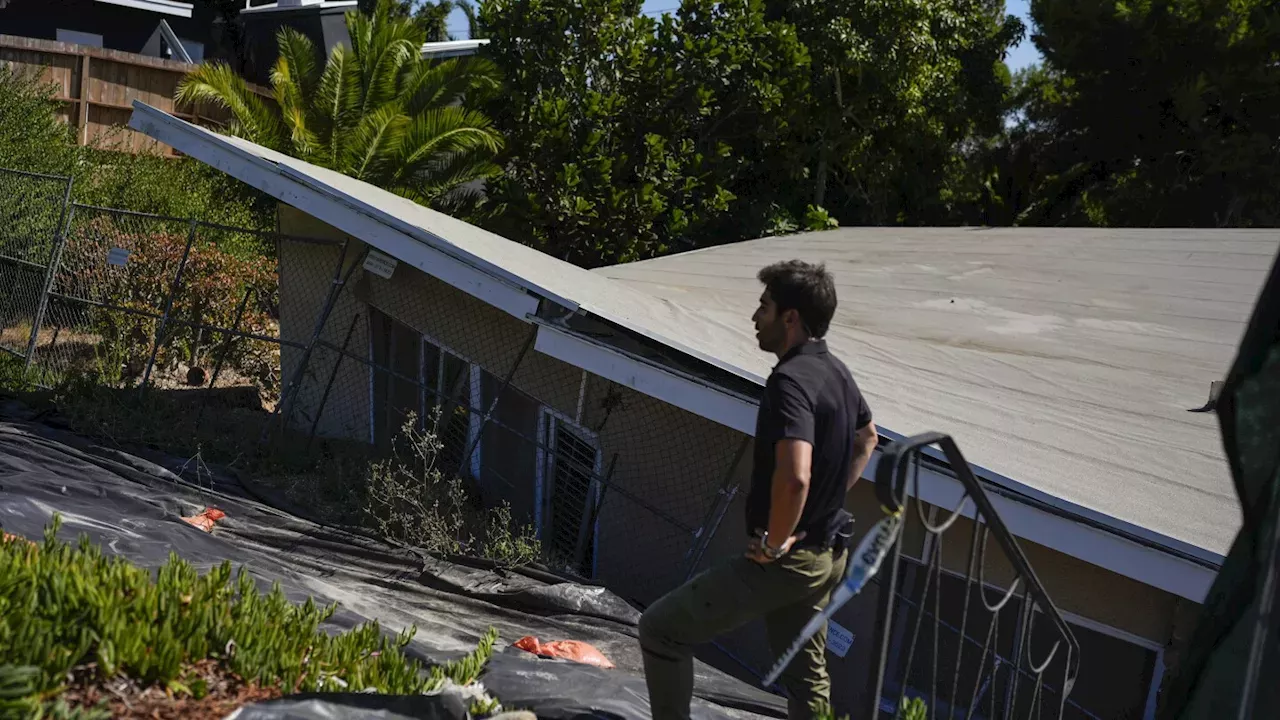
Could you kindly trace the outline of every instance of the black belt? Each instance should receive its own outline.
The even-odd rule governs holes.
[[[839,509],[831,518],[826,527],[825,532],[809,532],[805,538],[799,541],[795,546],[822,551],[837,549],[847,549],[852,545],[854,518],[847,510]]]

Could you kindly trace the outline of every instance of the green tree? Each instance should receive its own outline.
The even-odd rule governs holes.
[[[984,149],[999,133],[1010,78],[1002,56],[1024,30],[1016,19],[1003,15],[1003,0],[955,0],[938,4],[903,0],[858,0],[844,4],[803,0],[685,0],[677,12],[657,20],[639,15],[639,0],[487,0],[480,5],[481,24],[492,40],[486,51],[503,70],[508,92],[492,116],[511,141],[505,176],[494,191],[497,229],[520,233],[548,252],[587,265],[626,261],[704,245],[834,224],[950,222],[967,218],[989,191]]]
[[[435,63],[420,58],[425,32],[412,21],[395,17],[389,3],[384,3],[371,15],[350,12],[345,18],[352,46],[336,45],[321,68],[316,47],[303,35],[287,27],[279,33],[280,56],[271,73],[274,103],[250,90],[243,79],[224,63],[206,64],[189,74],[177,90],[180,102],[209,102],[229,109],[234,117],[228,133],[385,188],[418,202],[459,213],[478,197],[463,185],[494,177],[500,170],[493,160],[503,141],[486,115],[473,107],[498,87],[494,66],[481,58],[443,60]]]
[[[747,215],[763,219],[780,180],[772,177],[764,158],[776,153],[785,125],[785,102],[792,83],[804,83],[805,52],[788,25],[766,22],[760,0],[688,0],[676,15],[657,20],[640,14],[640,0],[588,0],[572,3],[561,0],[487,0],[480,5],[481,20],[491,40],[486,52],[503,69],[506,91],[494,118],[511,140],[504,178],[494,185],[495,229],[519,237],[554,255],[587,266],[628,261],[693,247],[711,236],[731,241],[742,237]],[[741,222],[731,214],[731,207],[745,207]],[[740,191],[753,203],[734,205]]]
[[[1004,100],[1010,80],[1003,56],[1025,31],[1019,20],[1004,13],[1004,0],[958,0],[922,3],[915,0],[858,0],[844,4],[815,0],[768,0],[769,14],[792,23],[812,57],[810,92],[796,103],[803,110],[793,118],[797,152],[792,155],[810,179],[799,188],[846,224],[942,224],[965,218],[981,192],[985,179],[974,162],[982,145],[1000,134]]]
[[[1021,121],[1011,139],[1005,162],[1021,171],[1018,184],[1005,190],[1026,200],[1018,211],[1019,221],[1030,224],[1081,224],[1127,226],[1273,226],[1280,222],[1280,20],[1280,5],[1273,0],[1032,0],[1031,9],[1038,30],[1033,39],[1044,56],[1044,68],[1029,75],[1019,97]]]

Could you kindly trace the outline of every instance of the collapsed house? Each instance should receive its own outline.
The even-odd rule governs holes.
[[[1069,701],[1080,717],[1152,717],[1170,652],[1211,584],[1241,519],[1211,413],[1199,412],[1227,365],[1280,239],[1267,231],[852,228],[733,244],[589,272],[374,187],[239,139],[221,136],[136,102],[130,126],[278,199],[280,233],[301,240],[280,245],[280,314],[285,391],[282,413],[291,427],[331,440],[386,445],[409,416],[438,432],[443,466],[474,479],[491,502],[508,502],[564,566],[643,606],[744,542],[743,503],[758,397],[773,360],[756,348],[749,319],[760,290],[754,272],[768,263],[795,257],[825,261],[836,277],[841,303],[828,340],[848,364],[870,402],[885,445],[926,430],[945,430],[959,441],[984,487],[1075,633],[1086,659]],[[829,640],[839,705],[860,706],[876,648],[878,587],[871,587],[837,614]],[[920,563],[940,553],[942,607],[962,605],[964,557],[908,527],[900,589],[908,607],[920,591]],[[961,496],[954,470],[935,454],[922,466],[917,500],[948,514]],[[772,660],[761,633],[749,627],[717,649],[756,673]],[[882,515],[872,484],[875,460],[847,500],[862,533]],[[912,616],[903,611],[891,631],[897,648]],[[890,674],[884,687],[914,686],[916,677]],[[995,567],[985,577],[993,587],[1008,581],[1008,570]],[[1004,630],[1010,650],[1021,641]]]

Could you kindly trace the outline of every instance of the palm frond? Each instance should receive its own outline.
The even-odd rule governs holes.
[[[413,20],[393,16],[388,5],[380,4],[372,16],[348,15],[347,22],[352,41],[352,51],[361,71],[361,115],[369,113],[395,96],[403,73],[411,64],[420,59],[421,47],[426,38],[423,31]]]
[[[215,62],[201,65],[186,75],[177,88],[175,98],[178,103],[206,103],[229,110],[236,120],[232,125],[237,135],[263,146],[278,150],[282,149],[283,130],[281,121],[276,109],[249,88],[246,82],[228,64]]]
[[[467,19],[468,27],[468,34],[470,39],[478,39],[483,38],[486,34],[480,24],[477,14],[473,5],[465,0],[457,0],[456,5],[463,13]]]
[[[406,76],[401,95],[406,104],[406,110],[413,115],[429,109],[447,106],[461,101],[470,96],[496,91],[500,86],[498,68],[490,61],[483,58],[471,58],[464,60],[455,58],[434,62],[420,62]]]
[[[318,61],[320,56],[318,51],[311,39],[292,28],[282,28],[277,37],[280,58],[287,60],[291,70],[291,75],[303,98],[313,97],[319,77]]]
[[[482,113],[454,106],[430,110],[414,117],[408,127],[399,153],[398,168],[393,180],[398,181],[415,175],[442,159],[457,154],[473,154],[491,159],[502,149],[502,136],[493,128],[491,121]]]
[[[332,50],[317,87],[313,107],[320,129],[321,141],[324,145],[325,166],[334,167],[338,165],[341,153],[340,149],[344,135],[360,121],[358,113],[361,96],[359,91],[360,73],[351,52],[342,45],[336,45]]]
[[[486,197],[479,189],[466,187],[459,187],[445,193],[429,198],[410,197],[415,201],[451,216],[475,222]]]
[[[372,49],[377,53],[375,57],[358,59],[361,69],[363,94],[361,113],[365,114],[387,102],[396,96],[406,68],[412,67],[415,62],[420,62],[421,44],[416,44],[404,39],[398,39],[384,47],[377,45]]]
[[[427,42],[440,42],[452,39],[448,32],[448,26],[447,19],[457,4],[449,0],[441,0],[437,2],[425,2],[419,5],[414,15],[414,21],[424,30]]]
[[[409,121],[396,104],[391,103],[365,116],[344,143],[344,156],[342,172],[357,178],[378,184],[385,184],[386,176],[393,174],[397,159],[397,151],[405,136],[405,130]]]
[[[313,157],[317,151],[319,142],[316,132],[310,125],[309,102],[314,96],[317,80],[315,48],[309,39],[290,28],[284,28],[279,35],[280,55],[271,73],[271,80],[274,92],[294,155],[307,159]]]
[[[440,209],[450,199],[474,190],[467,185],[494,178],[501,174],[501,170],[488,155],[476,153],[455,153],[439,157],[412,177],[406,179],[401,185],[409,189],[416,202]]]

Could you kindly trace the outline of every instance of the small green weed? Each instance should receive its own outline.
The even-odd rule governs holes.
[[[927,720],[927,706],[921,698],[908,698],[904,697],[894,720]],[[833,709],[828,703],[819,703],[811,707],[813,720],[837,720]],[[849,716],[843,716],[838,720],[849,720]]]

